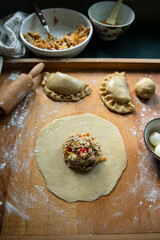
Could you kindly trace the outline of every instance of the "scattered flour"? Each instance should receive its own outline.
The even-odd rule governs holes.
[[[4,164],[0,164],[0,170],[2,170],[6,165],[6,163],[2,163]]]
[[[21,174],[26,175],[26,179],[30,180],[31,170],[29,166],[34,159],[35,155],[34,149],[31,149],[29,153],[21,152],[21,159],[19,158],[18,153],[18,147],[24,148],[22,139],[34,139],[38,129],[39,125],[38,122],[31,132],[29,129],[24,132],[24,128],[25,122],[29,117],[30,109],[34,103],[34,92],[30,91],[23,101],[23,104],[19,104],[13,111],[10,119],[6,125],[4,125],[2,130],[0,134],[0,146],[1,158],[2,162],[0,165],[0,171],[5,171],[5,166],[9,166],[13,169],[11,170],[16,172],[15,176],[12,182],[10,183],[14,191],[8,191],[7,196],[7,202],[0,201],[0,206],[4,204],[6,208],[6,212],[8,215],[15,214],[19,216],[28,221],[32,220],[28,213],[28,209],[39,208],[44,209],[49,203],[49,195],[47,190],[45,191],[43,187],[39,185],[35,185],[35,190],[37,191],[31,193],[28,189],[24,187],[23,191],[17,188],[17,182],[21,181]],[[43,110],[40,121],[45,122],[45,114],[52,115],[57,113],[60,106],[60,102],[57,102],[54,110],[48,109],[48,107],[44,104],[41,106]],[[54,206],[51,206],[49,214],[55,213],[56,216],[63,217],[63,222],[67,216],[67,212]],[[14,73],[9,77],[13,80],[17,77]],[[3,145],[4,138],[9,144]],[[8,134],[12,128],[12,132],[8,139]],[[35,172],[35,178],[39,173],[38,169],[36,174]],[[4,195],[0,190],[0,197]],[[14,140],[16,135],[16,141]],[[23,161],[20,160],[23,159]]]
[[[124,213],[122,212],[116,212],[118,213],[114,214],[114,217],[118,217],[122,215]]]
[[[153,204],[148,208],[155,208],[157,207],[157,203],[160,199],[160,192],[159,187],[157,184],[158,175],[158,171],[157,166],[155,161],[152,157],[148,152],[145,145],[143,138],[143,131],[147,123],[151,120],[155,118],[160,117],[159,116],[158,112],[153,112],[152,108],[156,102],[154,101],[159,102],[159,96],[157,95],[149,101],[145,103],[142,102],[135,97],[135,104],[136,106],[141,108],[139,112],[137,112],[137,118],[134,126],[129,129],[132,134],[137,138],[140,145],[138,145],[137,149],[138,157],[137,161],[138,171],[134,177],[134,183],[131,185],[128,184],[129,190],[130,193],[135,195],[135,196],[140,193],[142,194],[143,200],[137,204],[137,208],[143,206],[143,201],[148,202]]]
[[[136,135],[137,133],[135,125],[134,127],[130,128],[130,132],[131,131],[133,135]]]
[[[6,201],[5,205],[7,213],[9,214],[13,213],[12,214],[14,213],[19,215],[23,218],[27,220],[29,220],[29,216],[25,214],[24,210],[22,209],[17,208],[10,203],[11,202]]]
[[[36,185],[35,187],[38,191],[40,195],[44,198],[46,202],[49,202],[49,200],[45,192],[44,193],[44,188]]]
[[[35,158],[35,152],[32,148],[26,156],[25,151],[22,155],[23,161],[19,161],[18,148],[23,146],[22,139],[34,139],[38,129],[40,122],[45,122],[45,114],[51,116],[58,113],[61,103],[57,102],[52,110],[48,108],[44,103],[41,107],[43,113],[32,132],[29,129],[24,132],[24,125],[29,116],[29,110],[28,106],[32,107],[34,103],[34,92],[30,92],[24,100],[22,105],[20,105],[13,111],[12,116],[8,123],[4,126],[0,135],[0,143],[3,143],[11,127],[13,129],[9,139],[14,141],[9,141],[7,145],[1,144],[0,150],[1,154],[2,162],[0,165],[0,171],[5,171],[7,165],[10,165],[16,172],[14,181],[11,184],[14,190],[15,191],[8,192],[8,197],[5,204],[7,215],[15,214],[28,221],[34,220],[29,216],[28,209],[38,208],[43,209],[50,204],[48,190],[46,190],[38,183],[34,185],[31,192],[25,185],[23,191],[22,191],[16,187],[16,183],[20,181],[22,172],[26,174],[25,176],[29,183],[31,173],[31,169],[29,166]],[[148,210],[153,211],[159,208],[160,192],[157,186],[156,181],[158,177],[158,171],[154,162],[148,155],[147,151],[144,151],[145,147],[143,139],[143,130],[146,124],[152,119],[159,116],[157,112],[153,112],[152,108],[154,105],[154,100],[151,99],[147,104],[140,102],[135,96],[135,105],[140,106],[141,110],[137,114],[137,119],[134,126],[129,129],[129,133],[135,136],[141,144],[141,146],[136,147],[137,155],[137,161],[138,171],[134,177],[133,184],[125,183],[128,186],[127,193],[123,193],[114,200],[113,206],[116,207],[118,203],[127,208],[126,199],[123,194],[129,195],[128,194],[132,195],[136,199],[137,194],[142,193],[142,198],[140,202],[137,202],[137,208],[143,207],[144,203],[148,202]],[[49,214],[54,213],[62,221],[66,222],[68,217],[68,212],[60,207],[59,208],[51,204]],[[77,217],[74,227],[78,225],[84,224],[84,220],[79,217]],[[119,218],[123,215],[125,208],[122,212],[119,211],[111,217],[115,218]],[[14,80],[20,73],[17,72],[10,75],[9,79]],[[96,76],[95,75],[92,79],[92,84],[97,85]],[[138,222],[138,217],[133,215],[133,221]],[[39,175],[38,169],[34,174],[35,178]],[[17,133],[18,135],[16,142],[14,142],[15,136]],[[72,209],[74,205],[69,205],[68,209]],[[156,101],[159,101],[159,95],[157,95]],[[91,219],[87,219],[86,222],[90,223]],[[125,116],[125,120],[127,121],[129,117]],[[0,206],[4,204],[0,201]],[[103,226],[107,228],[107,223]],[[2,196],[2,192],[0,192],[0,196]],[[14,129],[16,126],[16,132]],[[104,105],[103,102],[100,104]],[[154,179],[153,176],[153,171],[154,173]]]
[[[56,114],[58,111],[59,110],[54,110],[52,111]]]
[[[92,79],[92,81],[93,85],[97,85],[98,83],[97,79]]]
[[[15,71],[17,72],[12,72],[8,78],[8,79],[13,81],[22,73],[19,71]]]
[[[146,193],[145,197],[147,200],[147,201],[155,203],[157,202],[158,199],[159,201],[159,190],[157,190],[153,188],[149,193]]]
[[[138,219],[135,215],[134,220],[134,221],[138,221]]]

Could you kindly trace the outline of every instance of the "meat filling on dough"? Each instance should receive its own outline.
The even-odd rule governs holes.
[[[80,134],[76,133],[75,135],[72,135],[68,137],[63,146],[64,160],[67,165],[71,168],[72,168],[81,172],[85,172],[90,170],[94,168],[97,164],[105,160],[106,159],[105,157],[101,158],[101,149],[99,144],[95,137],[93,137],[90,133]]]

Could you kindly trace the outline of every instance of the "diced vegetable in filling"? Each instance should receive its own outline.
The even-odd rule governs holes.
[[[90,133],[80,134],[76,133],[75,135],[72,135],[68,137],[68,138],[63,145],[64,160],[68,167],[72,168],[81,172],[85,172],[90,170],[94,168],[97,164],[105,160],[107,158],[105,157],[101,158],[102,153],[101,152],[100,144],[98,142],[95,137],[93,137]]]
[[[50,34],[46,39],[43,39],[39,33],[37,32],[32,31],[28,31],[28,33],[23,35],[27,42],[28,42],[38,48],[46,49],[51,50],[61,50],[70,48],[78,45],[88,38],[88,34],[89,36],[90,28],[88,27],[83,26],[85,25],[79,25],[81,26],[77,26],[75,30],[72,32],[68,34],[64,34],[61,38],[58,39],[54,37],[54,36]]]

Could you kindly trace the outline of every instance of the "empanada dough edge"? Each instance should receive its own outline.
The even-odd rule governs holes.
[[[92,90],[90,85],[87,83],[85,83],[80,80],[70,76],[68,74],[64,74],[60,72],[53,73],[51,74],[47,72],[44,75],[42,83],[43,89],[46,95],[54,100],[59,101],[78,101],[91,93]],[[51,79],[53,75],[53,85],[52,87],[53,89],[49,89],[47,82],[50,77]],[[58,91],[58,87],[56,85],[58,82],[59,86],[59,88],[62,89]],[[67,95],[66,85],[67,85],[69,93]],[[71,93],[73,84],[74,84],[73,93]],[[55,87],[56,90],[57,88],[57,92],[53,91],[54,87]],[[66,92],[66,94],[62,93],[65,92]],[[55,82],[55,86],[54,86],[54,82]],[[77,88],[76,90],[76,86],[77,84]],[[59,85],[62,84],[62,86]]]
[[[122,73],[116,72],[115,73],[107,75],[101,83],[99,89],[99,93],[102,100],[107,107],[109,109],[115,112],[122,114],[133,112],[134,108],[135,109],[131,99],[127,85],[126,77],[125,76],[125,72],[120,72]]]

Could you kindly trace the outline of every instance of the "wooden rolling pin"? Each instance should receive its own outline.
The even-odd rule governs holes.
[[[39,63],[30,71],[28,75],[23,73],[18,76],[6,89],[3,93],[0,93],[0,114],[9,114],[18,104],[26,95],[32,88],[34,84],[32,79],[42,72],[41,71],[44,69],[44,65],[43,63]]]

